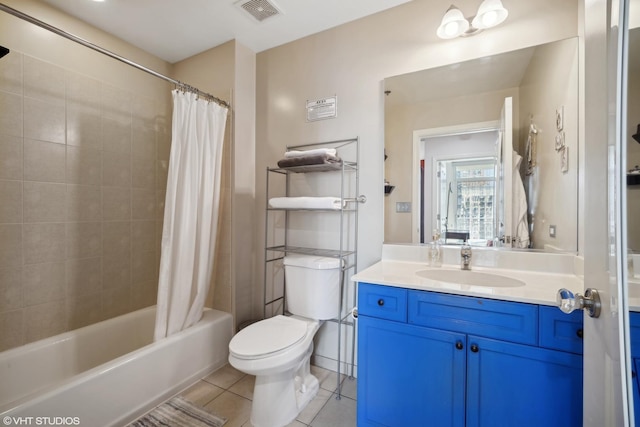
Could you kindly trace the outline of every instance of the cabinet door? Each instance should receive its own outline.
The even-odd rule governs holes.
[[[465,349],[466,345],[466,335],[409,325],[360,315],[358,319],[358,388],[357,423],[358,427],[375,426],[422,427],[429,425],[441,427],[452,426],[464,426],[465,367],[466,361]]]
[[[486,427],[513,426],[523,427],[530,426],[561,427],[582,426],[582,356],[565,352],[477,337],[468,336],[467,427],[480,426]]]

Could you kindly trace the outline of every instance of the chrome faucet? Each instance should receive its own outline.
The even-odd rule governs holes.
[[[464,270],[471,270],[471,265],[472,251],[471,247],[468,243],[466,240],[462,245],[460,253],[461,257],[461,269]]]

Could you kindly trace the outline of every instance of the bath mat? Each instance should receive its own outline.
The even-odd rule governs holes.
[[[221,427],[227,422],[226,418],[220,417],[194,405],[194,404],[180,396],[176,396],[170,400],[160,405],[144,416],[129,425],[129,427],[164,427],[168,426],[175,427]]]

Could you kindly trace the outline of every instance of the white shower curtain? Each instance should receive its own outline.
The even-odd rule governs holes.
[[[173,94],[172,141],[168,174],[161,248],[156,322],[154,339],[158,340],[191,326],[201,318],[211,279],[215,250],[220,199],[221,164],[227,109],[213,102],[198,98],[196,94],[174,90]]]

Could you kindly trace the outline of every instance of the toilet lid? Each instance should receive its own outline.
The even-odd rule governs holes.
[[[252,358],[267,355],[281,351],[297,343],[305,337],[307,330],[307,326],[305,322],[289,317],[280,315],[255,323],[242,330],[234,336],[229,345],[230,352],[239,357]]]

